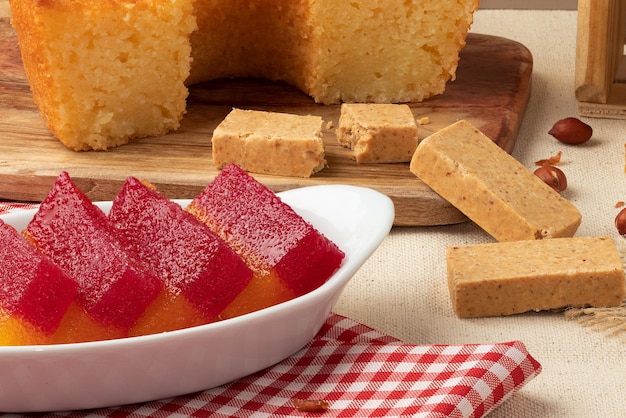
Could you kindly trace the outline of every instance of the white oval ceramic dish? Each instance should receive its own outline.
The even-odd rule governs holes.
[[[371,189],[338,185],[325,185],[297,189],[280,193],[281,198],[347,253],[341,268],[321,287],[297,299],[253,313],[221,322],[167,333],[123,339],[79,344],[14,347],[0,347],[0,412],[18,412],[63,411],[115,406],[166,398],[208,389],[253,373],[281,361],[299,350],[313,338],[322,326],[345,285],[385,238],[390,230],[394,219],[394,206],[389,198]],[[27,225],[35,211],[25,211],[1,216],[3,220],[21,230]],[[106,211],[110,208],[110,202],[97,203]],[[190,201],[180,200],[182,206]]]

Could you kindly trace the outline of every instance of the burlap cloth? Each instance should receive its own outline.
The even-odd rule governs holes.
[[[456,319],[452,311],[446,287],[445,247],[452,245],[489,242],[493,239],[471,223],[454,226],[419,228],[396,228],[348,286],[337,305],[336,312],[357,320],[409,343],[480,343],[520,339],[543,366],[543,372],[493,413],[492,417],[609,417],[626,416],[626,336],[612,336],[607,332],[582,325],[576,320],[568,320],[563,313],[524,314],[512,317],[469,320]],[[513,155],[530,168],[537,161],[563,151],[562,166],[568,177],[569,187],[563,194],[581,210],[584,219],[577,235],[584,236],[609,235],[623,243],[614,226],[617,201],[626,200],[624,168],[624,149],[626,120],[584,119],[594,127],[594,139],[584,146],[565,147],[546,133],[557,119],[577,115],[577,103],[574,96],[574,80],[577,15],[575,11],[540,11],[480,10],[475,14],[474,32],[502,36],[522,43],[532,52],[534,59],[533,84],[530,102]]]

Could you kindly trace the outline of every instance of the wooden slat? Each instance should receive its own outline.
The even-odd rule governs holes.
[[[621,119],[626,119],[626,85],[623,79],[626,63],[624,55],[624,45],[626,41],[626,3],[621,0],[578,0],[578,18],[575,87],[575,94],[578,101],[578,109],[581,116]]]
[[[578,5],[577,49],[576,58],[575,89],[576,99],[582,102],[599,103],[606,103],[614,77],[613,67],[608,64],[612,61],[612,51],[609,52],[611,27],[610,22],[610,12],[615,0],[579,0]]]

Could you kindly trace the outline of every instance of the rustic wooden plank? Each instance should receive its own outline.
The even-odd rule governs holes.
[[[33,103],[20,58],[16,35],[6,19],[0,19],[0,112],[0,199],[41,201],[59,172],[65,169],[92,200],[111,200],[126,177],[131,175],[149,180],[158,186],[163,193],[172,198],[190,198],[200,191],[218,172],[212,164],[210,142],[213,130],[233,107],[319,115],[326,121],[323,132],[329,166],[309,179],[254,175],[260,181],[276,191],[319,184],[340,183],[370,187],[390,196],[396,207],[396,225],[439,225],[463,222],[467,218],[409,172],[408,164],[358,165],[350,158],[349,151],[338,145],[334,135],[340,112],[339,106],[316,105],[308,96],[287,85],[259,80],[219,80],[192,86],[188,103],[188,112],[179,131],[164,136],[133,141],[129,144],[106,152],[76,152],[66,149],[49,133]],[[421,138],[462,118],[468,119],[509,153],[513,149],[529,96],[532,67],[532,54],[521,44],[504,38],[470,33],[467,45],[462,52],[456,81],[449,83],[445,93],[422,103],[410,103],[413,113],[418,118],[428,116],[430,123],[419,128]]]
[[[608,65],[611,53],[609,49],[610,43],[610,27],[609,22],[611,5],[615,0],[594,0],[593,5],[591,0],[580,0],[578,5],[577,42],[577,47],[575,75],[575,92],[577,100],[585,102],[606,103],[612,81],[611,69]]]
[[[580,0],[578,4],[577,42],[575,70],[575,94],[578,101],[578,110],[581,116],[620,119],[626,119],[626,86],[623,79],[624,67],[626,63],[624,53],[624,48],[626,29],[626,6],[621,0]]]

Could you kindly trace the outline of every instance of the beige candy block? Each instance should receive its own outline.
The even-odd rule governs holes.
[[[574,236],[583,218],[577,208],[542,181],[528,169],[467,121],[461,120],[435,133],[421,141],[410,164],[410,170],[435,191],[499,241],[510,241]]]
[[[250,172],[285,176],[308,177],[326,167],[325,152],[321,133],[323,118],[316,116],[306,116],[283,113],[249,110],[233,109],[214,131],[212,139],[213,164],[220,169],[231,163],[235,163],[243,169]]]
[[[453,307],[458,317],[463,318],[509,315],[531,311],[558,309],[568,307],[608,307],[620,305],[626,294],[623,265],[614,241],[607,237],[577,237],[497,243],[447,248],[447,270],[449,291]]]
[[[342,104],[338,128],[336,134],[338,142],[343,146],[351,149],[357,163],[393,163],[410,161],[418,143],[418,130],[416,121],[408,105],[392,104],[350,104]]]

